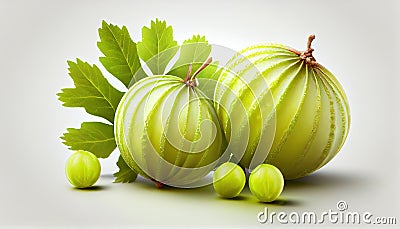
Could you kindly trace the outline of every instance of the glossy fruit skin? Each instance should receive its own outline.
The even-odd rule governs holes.
[[[272,165],[268,164],[261,164],[254,169],[251,173],[249,177],[249,187],[252,194],[257,197],[260,201],[265,202],[271,202],[277,199],[280,195],[283,189],[284,185],[284,179],[282,174],[279,169]]]
[[[81,150],[78,150],[71,155],[68,159],[66,163],[65,172],[68,179],[70,183],[74,186],[78,188],[86,188],[91,186],[96,183],[100,175],[101,171],[101,167],[98,158],[93,154],[89,152]]]
[[[165,75],[147,77],[134,84],[123,97],[117,109],[115,121],[115,133],[117,144],[123,158],[129,166],[142,176],[170,186],[179,187],[184,187],[206,176],[216,165],[225,148],[222,129],[219,124],[212,102],[207,98],[195,87],[186,85],[180,77]]]
[[[244,172],[242,168],[236,164],[231,162],[225,162],[217,168],[213,175],[213,183],[214,189],[221,197],[228,198],[232,198],[236,197],[240,194],[244,187],[246,182],[246,177]]]
[[[232,144],[233,154],[240,158],[240,165],[252,169],[262,163],[272,164],[279,168],[286,179],[294,179],[308,175],[328,163],[339,151],[343,145],[348,134],[350,125],[350,114],[348,102],[343,88],[331,72],[319,64],[310,65],[298,55],[291,51],[289,47],[281,45],[271,44],[267,45],[258,45],[242,50],[240,55],[233,57],[227,65],[227,69],[231,69],[239,75],[237,76],[228,71],[223,71],[218,81],[214,97],[216,110],[228,141]],[[240,149],[247,142],[247,147]],[[248,69],[257,69],[253,71]]]

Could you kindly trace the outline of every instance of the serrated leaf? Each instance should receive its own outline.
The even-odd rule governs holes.
[[[206,61],[209,56],[211,52],[212,47],[208,43],[208,42],[204,36],[197,35],[193,35],[193,37],[187,40],[185,40],[180,48],[179,58],[178,59],[171,69],[167,74],[182,77],[180,78],[185,78],[187,74],[189,64],[193,64],[192,67],[192,72],[194,72]]]
[[[173,38],[173,30],[171,26],[167,26],[166,22],[156,19],[156,21],[151,21],[151,25],[150,28],[144,26],[142,29],[142,41],[137,43],[138,53],[141,59],[146,62],[146,64],[154,75],[160,75],[165,73],[165,69],[167,65],[174,56],[178,50],[177,42]]]
[[[132,87],[137,81],[134,79],[140,79],[144,78],[148,76],[147,74],[141,66],[140,70],[139,68],[135,75],[137,77],[133,78],[132,79],[128,85],[128,88]]]
[[[106,158],[113,152],[116,147],[116,142],[114,136],[113,127],[114,126],[99,122],[85,122],[81,124],[80,129],[71,128],[67,128],[67,132],[60,138],[64,140],[63,144],[67,145],[72,150],[85,150],[90,152],[100,158]]]
[[[119,102],[123,95],[123,93],[114,88],[107,80],[96,65],[91,66],[86,62],[77,59],[76,63],[68,60],[69,70],[69,74],[73,80],[76,88],[68,88],[62,89],[62,92],[57,94],[59,96],[59,100],[63,102],[63,106],[70,107],[83,107],[90,114],[104,118],[113,123],[115,112]]]
[[[141,63],[140,63],[137,51],[136,43],[132,40],[126,27],[124,26],[121,28],[115,25],[106,23],[104,20],[102,23],[102,28],[98,29],[100,40],[97,45],[100,50],[104,55],[104,57],[100,57],[100,61],[107,70],[108,71],[117,78],[118,78],[127,88],[132,79],[135,82],[146,76],[141,74],[136,75],[137,71],[141,68]]]
[[[137,177],[137,173],[128,166],[122,157],[123,156],[119,156],[119,158],[117,162],[117,166],[119,167],[119,171],[113,174],[115,178],[114,183],[130,183],[135,181]]]

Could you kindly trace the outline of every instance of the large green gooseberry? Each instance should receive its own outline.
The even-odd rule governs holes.
[[[245,185],[246,181],[246,177],[244,172],[242,168],[236,164],[231,162],[225,162],[217,168],[213,175],[213,185],[215,190],[221,197],[228,198],[233,198],[239,195],[243,189]]]
[[[157,75],[144,78],[135,83],[124,95],[117,108],[115,120],[115,135],[117,144],[122,156],[127,164],[139,174],[154,181],[158,187],[165,185],[177,187],[192,187],[195,182],[201,180],[214,169],[225,149],[223,132],[221,128],[211,100],[197,87],[196,75],[212,61],[210,59],[192,75],[190,66],[187,78],[183,79],[173,75]]]
[[[86,188],[91,186],[98,180],[101,171],[101,167],[98,158],[93,154],[86,151],[80,150],[73,153],[68,159],[66,163],[65,172],[68,179],[70,183],[74,186],[78,188]]]
[[[227,139],[231,144],[232,153],[239,159],[242,166],[252,169],[262,163],[273,164],[281,170],[285,179],[294,179],[308,175],[328,163],[339,151],[343,145],[349,132],[350,122],[350,114],[348,102],[344,90],[334,75],[314,59],[311,43],[315,36],[309,36],[307,51],[301,52],[283,45],[273,44],[262,44],[249,47],[243,50],[229,61],[221,75],[216,86],[214,98],[216,110]]]
[[[251,173],[249,179],[249,188],[253,195],[257,197],[260,201],[265,202],[271,202],[277,199],[280,195],[283,189],[284,185],[284,179],[282,174],[279,169],[272,165],[268,164],[261,164],[254,169]]]

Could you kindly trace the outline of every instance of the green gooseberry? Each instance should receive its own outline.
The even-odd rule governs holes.
[[[260,201],[265,202],[271,202],[277,199],[280,195],[283,189],[284,185],[284,179],[282,174],[279,169],[272,165],[268,164],[261,164],[254,169],[251,173],[249,179],[249,187],[252,194],[257,197]]]
[[[86,188],[91,186],[98,180],[101,171],[101,167],[98,158],[93,154],[89,152],[81,150],[78,150],[71,155],[68,159],[66,163],[65,172],[68,179],[70,183],[74,186],[78,188]]]
[[[225,162],[217,168],[213,175],[213,185],[215,190],[221,197],[228,198],[233,198],[239,195],[243,189],[245,185],[246,181],[246,177],[244,172],[242,168],[236,164],[231,162]]]

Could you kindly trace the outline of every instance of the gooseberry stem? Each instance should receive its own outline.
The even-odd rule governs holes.
[[[187,75],[185,79],[185,82],[189,81],[191,77],[192,69],[192,64],[193,63],[189,64]]]
[[[156,187],[160,189],[161,188],[165,185],[164,184],[152,178],[151,180],[155,183]]]
[[[196,81],[196,76],[212,62],[212,57],[209,57],[202,65],[199,69],[197,69],[195,73],[192,75],[191,76],[193,65],[192,67],[192,63],[190,64],[189,65],[188,72],[186,77],[183,82],[187,85],[192,87],[197,86]]]
[[[212,62],[212,57],[209,57],[203,65],[195,72],[191,78],[191,80],[194,80],[197,75],[204,69]]]
[[[311,34],[308,38],[307,46],[307,50],[311,49],[311,45],[313,40],[315,39],[315,35],[313,34]]]
[[[295,49],[291,48],[286,48],[290,51],[298,55],[301,59],[305,60],[306,64],[307,64],[312,67],[317,66],[318,64],[312,54],[314,50],[315,49],[311,48],[312,43],[315,38],[315,36],[316,35],[312,34],[308,37],[307,45],[307,49],[305,51],[301,52]]]

